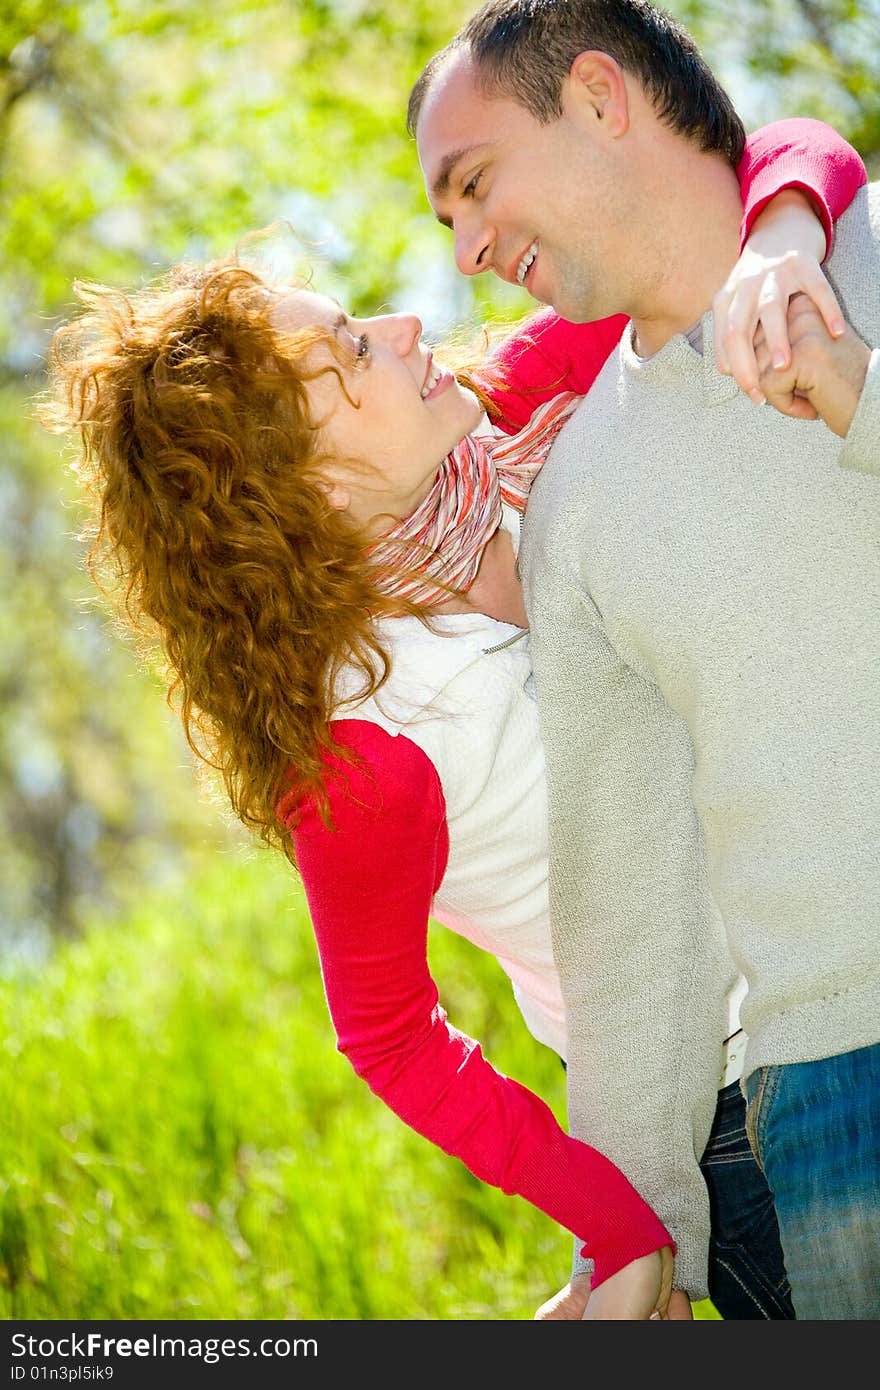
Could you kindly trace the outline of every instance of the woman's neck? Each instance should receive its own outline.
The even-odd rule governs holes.
[[[499,621],[525,628],[528,624],[521,584],[516,573],[516,561],[510,532],[500,527],[484,548],[476,578],[466,593],[449,600],[440,607],[439,611],[445,613],[480,612]]]

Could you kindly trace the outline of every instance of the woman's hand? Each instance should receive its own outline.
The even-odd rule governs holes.
[[[582,1320],[590,1297],[590,1276],[586,1272],[573,1275],[570,1282],[544,1303],[534,1315],[534,1320]]]
[[[591,1294],[583,1316],[584,1320],[647,1320],[653,1318],[666,1319],[672,1288],[674,1261],[671,1249],[667,1246],[646,1256],[636,1259],[600,1284]]]
[[[539,1308],[535,1315],[536,1320],[691,1320],[690,1302],[685,1294],[671,1289],[674,1263],[671,1249],[665,1248],[633,1261],[605,1281],[591,1294],[589,1274],[583,1273],[574,1275],[568,1284]]]
[[[804,293],[812,300],[832,337],[841,337],[846,328],[840,307],[820,264],[826,253],[825,232],[807,196],[794,189],[787,189],[778,194],[756,220],[741,255],[713,303],[715,357],[719,370],[734,377],[741,389],[760,405],[767,399],[761,388],[754,340],[760,327],[773,366],[786,369],[792,361],[787,323],[789,301],[796,293]]]

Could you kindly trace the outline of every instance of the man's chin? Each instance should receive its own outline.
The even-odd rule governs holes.
[[[581,324],[593,321],[600,316],[580,308],[571,307],[554,303],[547,306],[561,319],[574,324]]]
[[[578,324],[592,321],[603,316],[593,303],[587,300],[585,296],[562,292],[558,292],[542,302],[561,318],[569,322]]]
[[[592,297],[584,290],[578,290],[577,286],[557,288],[545,281],[542,286],[539,276],[534,276],[536,283],[526,286],[530,296],[536,303],[549,308],[562,319],[577,324],[589,322],[612,313],[612,310],[600,310],[592,301]],[[541,271],[549,268],[541,265]]]

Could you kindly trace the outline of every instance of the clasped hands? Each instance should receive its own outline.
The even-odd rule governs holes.
[[[871,351],[845,320],[834,293],[805,237],[802,211],[781,209],[756,226],[737,264],[713,302],[714,357],[720,372],[732,376],[743,391],[758,404],[769,403],[784,415],[805,420],[821,419],[841,438],[847,434],[862,392]]]
[[[635,1260],[607,1279],[591,1294],[590,1277],[586,1272],[574,1275],[568,1284],[539,1308],[534,1316],[534,1320],[692,1320],[691,1303],[684,1291],[672,1289],[674,1260],[669,1247]]]
[[[869,348],[849,325],[838,338],[832,338],[814,304],[804,293],[798,293],[788,302],[787,325],[791,349],[789,362],[778,365],[766,336],[759,328],[754,341],[760,394],[780,412],[791,417],[808,420],[822,419],[831,430],[840,437],[846,437],[857,408],[866,376],[871,353]]]

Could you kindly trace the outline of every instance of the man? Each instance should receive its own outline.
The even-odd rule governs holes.
[[[605,1150],[654,1205],[678,1241],[676,1283],[693,1297],[706,1296],[707,1196],[698,1166],[713,1114],[732,958],[749,983],[741,1018],[749,1038],[743,1077],[754,1145],[774,1195],[795,1309],[800,1318],[880,1317],[880,699],[880,350],[880,232],[880,185],[863,189],[841,221],[827,272],[850,322],[835,342],[805,298],[791,300],[792,363],[780,372],[766,340],[759,343],[760,388],[778,409],[756,409],[716,366],[710,308],[736,257],[741,207],[733,166],[742,147],[742,124],[686,33],[642,0],[492,0],[428,67],[411,95],[410,118],[434,211],[455,232],[457,264],[466,274],[492,270],[576,322],[624,312],[633,323],[557,445],[530,498],[521,555],[548,766],[555,948],[569,1015],[569,1120],[574,1133]]]

